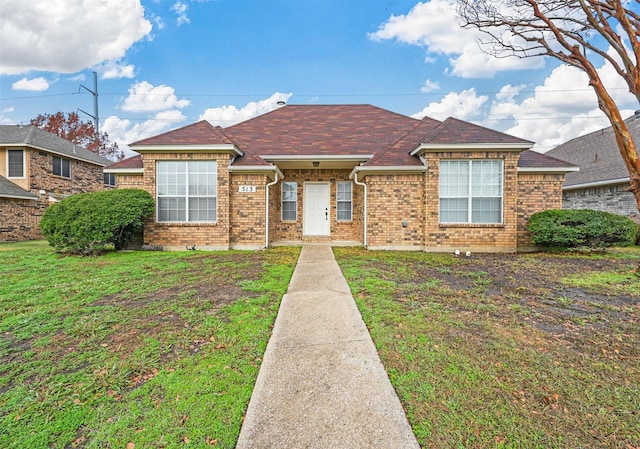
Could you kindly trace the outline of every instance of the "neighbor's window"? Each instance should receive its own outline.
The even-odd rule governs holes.
[[[104,173],[104,184],[108,186],[116,186],[116,175],[112,173]]]
[[[53,156],[53,175],[59,176],[67,178],[71,177],[70,170],[71,172],[71,160],[55,156]]]
[[[297,182],[282,182],[282,221],[293,221],[297,220]]]
[[[337,184],[337,221],[352,221],[352,183],[349,181],[338,181]]]
[[[502,222],[503,172],[503,160],[452,160],[440,162],[439,194],[440,198],[440,223],[468,223],[491,224]]]
[[[7,178],[25,178],[25,157],[24,150],[20,149],[21,150],[7,150]]]
[[[217,218],[217,161],[158,161],[157,166],[157,222],[215,222]]]

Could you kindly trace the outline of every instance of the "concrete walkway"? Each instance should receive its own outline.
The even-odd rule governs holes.
[[[269,341],[236,448],[241,449],[330,448],[334,449],[383,448],[419,448],[400,403],[391,385],[345,280],[334,258],[331,247],[323,245],[304,245],[287,293],[282,300],[272,336]]]

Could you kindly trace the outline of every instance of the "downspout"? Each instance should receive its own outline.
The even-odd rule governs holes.
[[[266,185],[266,195],[265,193],[266,201],[266,206],[265,227],[265,248],[269,248],[269,187],[274,185],[278,182],[279,178],[278,177],[278,173],[277,168],[275,172],[275,177],[274,181]]]
[[[355,184],[363,187],[364,191],[364,236],[363,241],[365,249],[367,248],[367,211],[367,185],[364,183],[358,181],[358,172],[354,170],[354,180]]]

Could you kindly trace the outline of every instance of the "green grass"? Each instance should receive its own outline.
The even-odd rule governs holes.
[[[633,272],[637,265],[638,249],[608,256],[570,255],[477,255],[465,260],[445,254],[386,252],[372,253],[358,249],[340,248],[333,249],[422,448],[640,448],[640,280]]]
[[[258,252],[114,252],[91,258],[60,256],[43,243],[0,244],[0,395],[0,448],[124,448],[130,442],[138,448],[178,448],[188,443],[193,447],[234,447],[281,298],[285,292],[300,249],[282,248]]]

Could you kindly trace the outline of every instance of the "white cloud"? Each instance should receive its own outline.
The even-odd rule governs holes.
[[[178,99],[174,92],[174,88],[169,86],[164,85],[154,86],[146,81],[142,81],[133,85],[129,90],[129,95],[124,101],[121,107],[122,110],[132,112],[149,112],[162,111],[176,108],[178,109],[183,108],[190,104],[190,100]]]
[[[432,0],[415,5],[407,15],[392,15],[377,31],[368,35],[374,41],[393,40],[425,47],[430,54],[446,55],[452,68],[451,74],[465,78],[490,78],[498,71],[542,68],[544,64],[544,58],[495,58],[482,51],[478,42],[479,32],[472,29],[462,28],[457,20],[455,0]],[[433,60],[432,56],[427,55],[426,60]]]
[[[426,93],[431,92],[440,88],[440,85],[436,82],[433,81],[429,79],[427,79],[421,89],[421,92]]]
[[[180,111],[173,110],[160,112],[152,118],[136,123],[128,119],[122,119],[116,116],[109,116],[103,123],[100,130],[106,132],[111,140],[117,142],[119,148],[122,149],[127,157],[134,154],[129,148],[129,144],[145,138],[166,132],[185,120],[186,118]]]
[[[23,78],[17,81],[12,84],[12,88],[15,90],[36,91],[40,92],[45,91],[49,88],[49,82],[45,79],[41,77],[31,79]]]
[[[249,119],[273,110],[279,101],[287,101],[294,94],[276,92],[268,98],[257,102],[251,102],[238,109],[235,105],[227,105],[219,107],[206,109],[203,114],[200,115],[199,120],[207,120],[213,125],[218,125],[223,127],[227,127],[232,125]]]
[[[106,61],[98,66],[98,71],[101,72],[101,79],[110,79],[133,78],[135,75],[135,66],[131,64],[125,64],[118,61],[109,60],[111,61]]]
[[[440,102],[432,102],[420,112],[412,115],[413,118],[421,119],[426,116],[439,120],[443,120],[449,117],[454,117],[459,119],[468,121],[481,118],[483,113],[482,111],[483,105],[488,101],[488,96],[484,95],[477,96],[475,89],[471,88],[458,93],[451,92],[444,96]]]
[[[58,0],[54,2],[14,0],[3,0],[0,4],[0,15],[3,19],[0,25],[0,74],[17,74],[35,70],[74,73],[108,60],[117,60],[123,57],[129,48],[151,32],[152,25],[144,16],[144,10],[139,0],[85,0],[81,2],[76,0]]]
[[[185,3],[178,1],[170,7],[171,11],[175,12],[177,16],[177,24],[180,25],[187,23],[187,24],[191,22],[187,15],[188,5]]]

